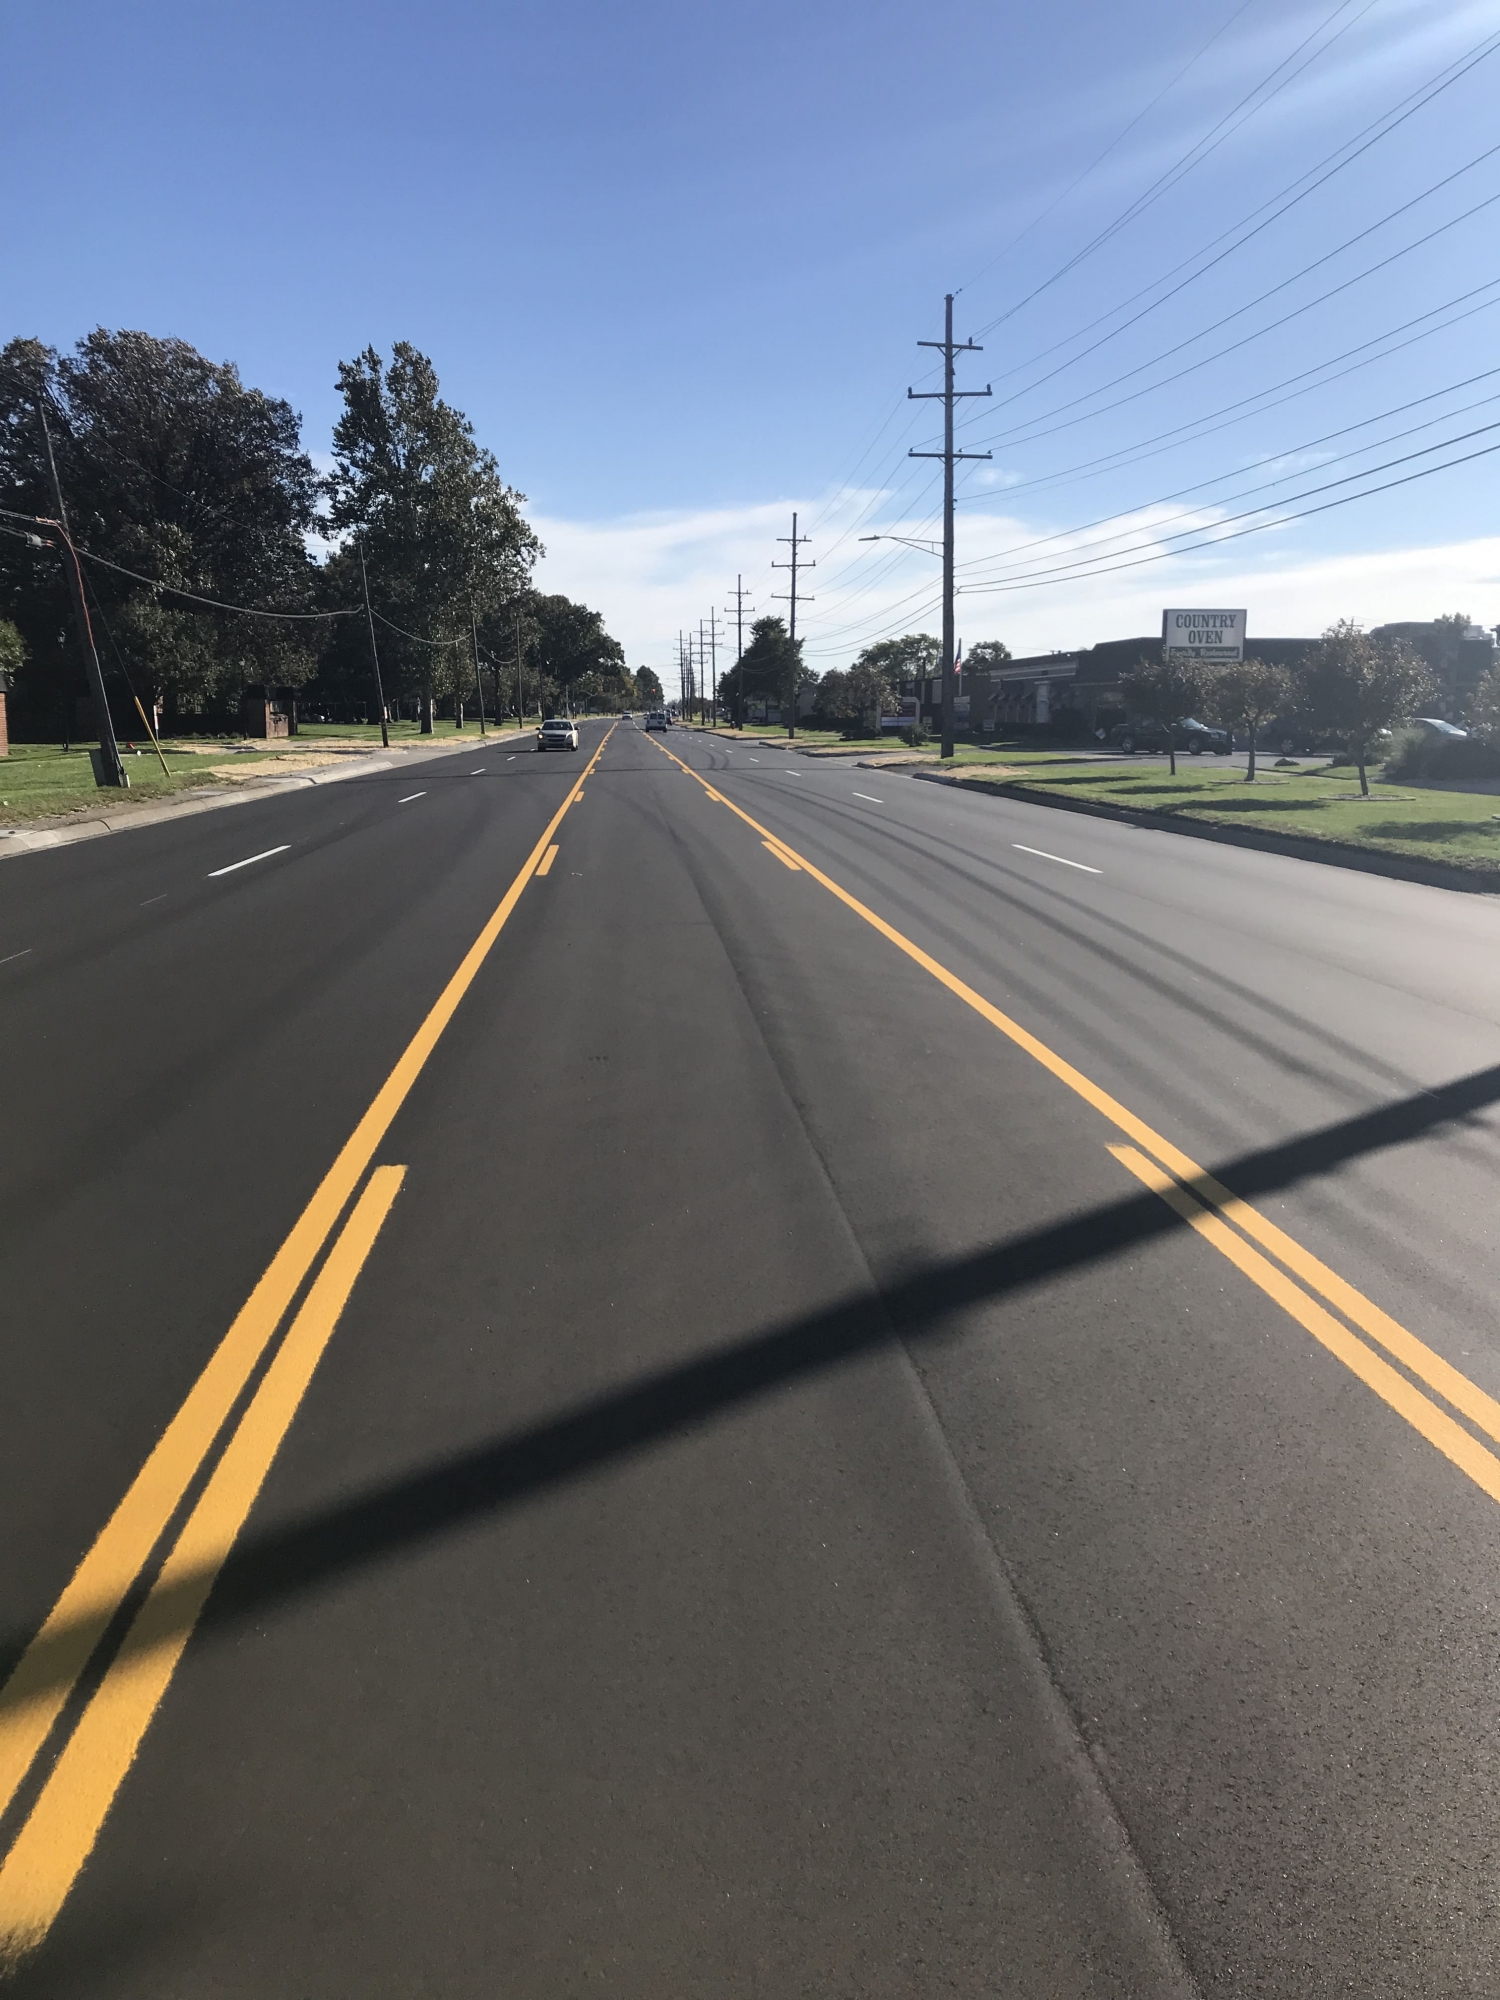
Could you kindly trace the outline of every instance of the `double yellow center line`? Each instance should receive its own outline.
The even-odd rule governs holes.
[[[1014,1021],[726,796],[661,744],[662,753],[755,832],[779,861],[806,874],[1105,1118],[1133,1144],[1108,1147],[1115,1159],[1171,1206],[1181,1219],[1271,1298],[1491,1498],[1500,1502],[1500,1458],[1408,1378],[1414,1376],[1485,1435],[1500,1444],[1500,1403],[1282,1230],[1040,1040]],[[1325,1307],[1330,1306],[1369,1339],[1359,1339]],[[1367,1342],[1372,1341],[1401,1366],[1396,1368]]]
[[[252,1504],[399,1187],[404,1168],[380,1167],[371,1177],[130,1629],[0,1868],[0,1970],[24,1957],[44,1937],[87,1855],[231,1546]],[[143,1572],[428,1059],[534,874],[543,871],[555,834],[606,747],[613,724],[373,1100],[0,1693],[0,1814],[10,1806],[114,1618]]]

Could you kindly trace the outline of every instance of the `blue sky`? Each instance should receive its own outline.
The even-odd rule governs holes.
[[[933,533],[930,468],[903,455],[931,438],[932,408],[903,401],[931,361],[914,343],[939,332],[942,293],[957,289],[959,333],[990,328],[962,378],[997,393],[966,411],[969,440],[996,453],[962,485],[960,632],[1029,651],[1153,629],[1163,603],[1248,603],[1252,634],[1457,609],[1500,620],[1499,455],[1300,521],[1283,517],[1355,488],[1304,491],[1500,420],[1499,378],[1453,387],[1499,364],[1500,288],[1449,304],[1500,275],[1500,205],[1464,213],[1499,193],[1499,49],[1205,275],[1122,331],[1120,305],[1269,200],[1500,30],[1500,5],[1377,0],[1072,0],[1072,4],[589,5],[99,5],[83,0],[64,15],[10,8],[0,35],[7,94],[0,242],[0,328],[67,344],[97,322],[183,336],[300,409],[310,449],[327,450],[337,361],[369,343],[415,340],[528,501],[550,551],[541,580],[599,605],[635,660],[665,665],[678,628],[723,607],[738,571],[766,609],[774,541],[797,506],[819,565],[803,624],[815,665],[836,665],[883,631],[933,625],[935,562],[860,533]],[[1204,542],[1255,502],[1283,508],[1273,530],[1157,559],[1173,529]],[[1055,274],[1167,174],[1182,176],[1056,283]],[[1376,476],[1369,484],[1495,444],[1500,429]],[[1337,380],[1307,373],[1362,346]]]

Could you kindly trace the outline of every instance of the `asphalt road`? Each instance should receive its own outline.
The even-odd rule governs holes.
[[[0,1799],[0,1920],[16,1993],[166,2000],[531,1995],[1493,1995],[1500,1952],[1496,1561],[1500,1506],[1500,1252],[1495,1233],[1500,913],[1489,901],[1128,828],[678,731],[592,725],[576,758],[490,750],[20,860],[0,871],[0,1249],[6,1393],[0,1400]]]

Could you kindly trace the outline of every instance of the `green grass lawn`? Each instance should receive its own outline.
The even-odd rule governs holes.
[[[1046,748],[956,744],[954,754],[947,767],[976,765],[1026,769],[1048,765],[1073,768],[1088,760],[1074,751]],[[939,746],[930,743],[916,750],[908,750],[898,742],[885,746],[894,754],[924,762],[942,763]]]
[[[794,745],[799,750],[833,754],[885,754],[928,762],[940,761],[939,745],[931,740],[917,749],[909,749],[893,731],[851,738],[836,730],[799,727]],[[955,747],[954,764],[999,764],[1009,766],[1078,762],[1078,753],[1061,750],[960,744]],[[724,725],[716,733],[724,737],[752,739],[787,745],[786,730],[780,726],[748,725],[742,732]]]
[[[190,738],[178,744],[168,738],[162,745],[170,776],[166,776],[149,745],[141,744],[139,756],[120,746],[130,784],[126,793],[96,788],[88,745],[65,750],[60,744],[12,744],[9,756],[0,760],[0,826],[40,819],[117,810],[122,804],[159,800],[196,787],[230,782],[214,766],[226,766],[234,772],[259,768],[275,759],[281,770],[294,770],[298,751],[328,764],[330,751],[340,744],[379,748],[379,725],[312,725],[300,727],[297,738],[244,745],[244,739]],[[413,747],[423,741],[416,722],[390,725],[392,746]],[[451,723],[439,723],[430,741],[450,740],[459,735]],[[466,725],[459,739],[479,747],[478,722]],[[518,734],[514,724],[503,732],[490,725],[489,735]]]
[[[1306,838],[1336,841],[1468,867],[1500,866],[1500,799],[1490,795],[1433,790],[1372,780],[1369,798],[1361,798],[1355,770],[1336,766],[1316,773],[1262,771],[1253,785],[1234,770],[1180,770],[1175,780],[1164,767],[1077,764],[1070,769],[1026,774],[1027,789],[1229,826],[1244,825]]]
[[[12,744],[8,758],[0,759],[0,824],[11,824],[74,812],[85,813],[115,807],[123,800],[160,799],[213,780],[207,757],[175,758],[166,752],[171,778],[165,777],[155,755],[149,749],[140,757],[122,753],[131,785],[128,794],[96,788],[88,747],[65,750],[58,744]]]

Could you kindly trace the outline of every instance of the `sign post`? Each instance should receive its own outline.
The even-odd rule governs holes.
[[[1244,654],[1247,613],[1244,609],[1227,610],[1166,609],[1163,613],[1162,642],[1164,657],[1181,652],[1215,664],[1242,661]]]

